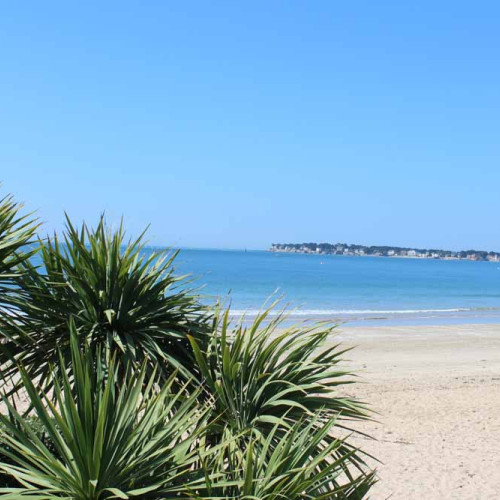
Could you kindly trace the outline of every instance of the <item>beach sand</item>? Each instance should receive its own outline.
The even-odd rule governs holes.
[[[500,498],[500,325],[454,325],[431,327],[342,327],[338,337],[347,344],[357,346],[349,355],[348,366],[361,374],[362,383],[349,387],[349,393],[370,403],[377,412],[377,423],[363,423],[359,428],[373,436],[376,440],[356,438],[358,445],[384,462],[378,465],[379,482],[372,491],[370,498],[377,500],[389,498],[400,500],[468,499],[482,500]]]

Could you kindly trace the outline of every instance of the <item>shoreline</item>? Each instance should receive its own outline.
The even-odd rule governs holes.
[[[356,438],[357,444],[380,460],[381,464],[371,463],[378,468],[380,480],[370,496],[375,500],[389,498],[411,500],[422,499],[437,500],[442,498],[467,500],[497,498],[500,475],[500,460],[496,444],[500,438],[500,324],[470,324],[427,326],[382,326],[378,327],[342,326],[331,342],[340,341],[344,347],[355,347],[346,356],[345,367],[354,371],[359,381],[347,389],[347,393],[369,403],[374,411],[377,422],[367,422],[355,427],[376,439]]]
[[[362,339],[364,345],[371,341],[379,343],[384,340],[390,340],[394,342],[405,343],[407,344],[419,340],[438,341],[447,344],[453,343],[459,339],[472,338],[479,338],[483,341],[489,338],[500,340],[500,319],[499,321],[488,323],[462,322],[454,324],[408,325],[383,325],[377,326],[351,325],[347,323],[337,326],[339,334],[343,341],[350,342]]]
[[[419,312],[407,311],[372,311],[368,312],[358,311],[339,313],[335,314],[329,311],[311,310],[288,310],[285,314],[283,320],[283,326],[288,326],[294,324],[318,322],[325,322],[339,325],[339,327],[347,329],[354,328],[372,328],[421,327],[500,324],[500,308],[479,308],[471,310],[457,308],[448,310],[423,310]],[[264,310],[230,310],[230,316],[233,321],[238,321],[243,319],[246,324],[251,322]],[[278,313],[273,311],[268,318],[274,318]]]

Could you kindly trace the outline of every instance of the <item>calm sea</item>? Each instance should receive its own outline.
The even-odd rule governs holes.
[[[436,324],[460,322],[500,322],[500,263],[365,257],[307,255],[251,251],[201,250],[185,249],[180,252],[176,264],[177,272],[190,274],[198,278],[197,283],[204,286],[201,291],[208,303],[214,301],[219,297],[231,302],[234,315],[254,315],[271,295],[282,297],[283,303],[294,309],[293,316],[345,320],[353,324],[382,324],[386,323],[411,324]]]

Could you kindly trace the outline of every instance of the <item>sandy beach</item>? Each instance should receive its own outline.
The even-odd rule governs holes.
[[[361,428],[377,440],[358,439],[359,445],[382,461],[378,466],[380,481],[374,488],[370,497],[375,500],[390,499],[416,500],[471,499],[481,500],[498,498],[500,494],[500,452],[497,447],[500,440],[500,324],[490,325],[472,325],[396,327],[341,327],[339,336],[346,344],[358,346],[350,354],[349,366],[361,374],[361,383],[352,387],[349,393],[369,402],[378,413],[378,423],[364,423]]]

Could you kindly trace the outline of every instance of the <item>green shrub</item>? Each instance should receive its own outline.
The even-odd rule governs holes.
[[[29,416],[25,418],[30,428],[36,436],[51,452],[55,454],[57,453],[55,449],[52,445],[43,425],[37,417]],[[19,487],[19,482],[11,475],[6,473],[0,472],[0,488],[13,487]],[[7,456],[3,456],[3,462],[10,465],[15,465],[15,462]],[[0,436],[1,436],[8,431],[3,424],[0,424]],[[7,445],[5,445],[6,450],[11,453],[14,451]]]
[[[334,430],[336,423],[334,418],[319,414],[304,421],[299,421],[292,425],[284,432],[279,424],[273,428],[264,440],[259,440],[258,452],[252,440],[244,453],[244,468],[234,468],[226,476],[234,481],[227,481],[227,485],[211,490],[212,495],[223,498],[274,500],[295,500],[318,499],[358,500],[363,498],[374,483],[374,474],[369,472],[350,479],[346,477],[345,465],[350,456],[337,451],[346,445],[343,440],[330,440],[329,437]],[[230,452],[229,463],[240,461],[238,457],[231,457],[236,451],[234,447]]]
[[[27,371],[21,366],[20,371],[24,388],[47,440],[41,440],[32,420],[20,414],[6,398],[9,415],[0,415],[0,421],[5,430],[0,436],[0,453],[8,459],[0,463],[2,473],[16,479],[20,483],[17,488],[11,487],[0,490],[6,500],[25,497],[50,499],[63,497],[78,500],[90,500],[133,497],[173,498],[180,492],[194,491],[205,483],[206,475],[195,466],[201,459],[194,445],[203,434],[206,410],[198,403],[196,394],[172,393],[174,374],[161,387],[157,387],[157,377],[146,377],[145,363],[139,371],[128,370],[125,379],[116,385],[115,371],[117,367],[114,357],[108,365],[102,365],[95,359],[91,350],[86,347],[81,353],[74,326],[71,336],[71,357],[74,378],[72,383],[65,371],[61,370],[62,380],[54,379],[55,403],[34,385]],[[60,363],[65,363],[61,356]]]
[[[164,378],[177,369],[186,379],[198,373],[187,334],[203,344],[209,325],[210,310],[199,303],[198,297],[187,289],[187,280],[174,274],[173,263],[176,253],[152,252],[146,257],[141,237],[134,241],[125,242],[125,234],[122,226],[114,233],[106,229],[105,222],[101,219],[96,229],[92,231],[84,224],[79,232],[68,220],[64,243],[60,244],[57,237],[40,242],[40,255],[44,265],[38,268],[30,262],[24,262],[17,283],[22,292],[16,301],[17,314],[0,332],[4,339],[0,350],[1,360],[7,377],[18,370],[12,359],[21,361],[32,378],[45,381],[50,363],[57,365],[59,350],[68,362],[65,368],[71,371],[67,322],[70,315],[74,320],[80,340],[84,339],[94,350],[99,347],[106,356],[116,355],[125,362],[139,365],[146,359],[149,371],[155,370]]]
[[[261,464],[270,459],[285,438],[289,438],[291,429],[308,419],[314,420],[322,436],[321,441],[308,442],[310,457],[322,456],[327,449],[331,459],[344,471],[345,486],[356,483],[358,476],[365,477],[367,468],[362,454],[346,441],[338,439],[340,434],[344,435],[352,422],[367,419],[370,415],[365,405],[339,393],[339,388],[354,381],[349,373],[337,367],[344,352],[336,345],[326,348],[325,343],[333,333],[332,326],[293,327],[282,329],[282,317],[278,316],[264,325],[270,311],[264,312],[247,328],[241,322],[232,330],[229,324],[229,309],[223,314],[219,313],[215,316],[213,334],[206,350],[201,349],[195,340],[191,339],[206,391],[213,397],[212,416],[217,422],[210,437],[212,443],[224,446],[215,467],[223,471],[229,462],[234,469],[243,469],[250,444]]]
[[[0,303],[4,308],[6,302],[9,303],[8,296],[13,290],[15,279],[19,277],[20,270],[19,265],[30,257],[33,253],[33,249],[27,249],[27,246],[31,241],[36,231],[37,227],[36,221],[29,215],[21,215],[20,213],[22,206],[14,201],[12,197],[8,195],[0,200]]]
[[[144,252],[143,237],[126,242],[123,227],[111,233],[102,217],[95,231],[84,225],[78,230],[68,221],[62,244],[56,236],[40,242],[38,248],[27,247],[37,228],[31,218],[19,216],[19,207],[10,197],[0,200],[0,365],[4,392],[14,377],[18,382],[4,397],[9,413],[0,417],[0,492],[6,500],[66,498],[76,500],[200,498],[222,499],[301,500],[311,499],[358,500],[364,498],[375,480],[362,452],[354,447],[347,436],[355,423],[369,418],[370,412],[364,404],[345,395],[345,385],[354,382],[353,375],[338,367],[346,350],[325,344],[336,331],[329,325],[283,327],[282,315],[270,320],[270,310],[259,315],[252,324],[229,325],[229,312],[203,307],[185,277],[175,276],[173,265],[176,253]],[[9,399],[14,390],[23,390],[31,405],[31,413],[21,414]],[[36,250],[42,261],[39,267],[29,260]]]

